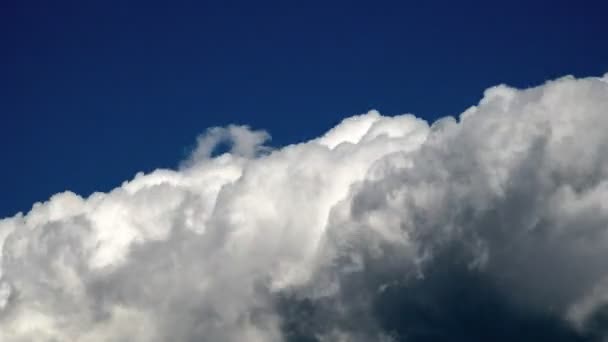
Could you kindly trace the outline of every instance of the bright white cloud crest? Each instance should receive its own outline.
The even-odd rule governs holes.
[[[179,170],[161,170],[139,175],[108,193],[96,193],[85,199],[71,192],[56,194],[49,201],[35,204],[29,213],[0,220],[0,341],[288,341],[284,312],[277,308],[277,298],[295,297],[315,301],[331,300],[346,320],[354,300],[366,304],[364,295],[348,300],[351,290],[362,295],[417,281],[455,245],[470,272],[479,272],[498,285],[503,296],[535,312],[550,309],[583,334],[597,313],[608,305],[608,82],[606,78],[563,78],[524,91],[500,85],[487,90],[478,106],[471,107],[456,120],[447,117],[430,125],[411,115],[385,117],[374,111],[347,119],[318,139],[273,150],[263,146],[269,134],[242,126],[210,129],[198,139],[198,148]],[[370,316],[357,330],[343,324],[310,330],[312,336],[321,341],[398,338]],[[213,157],[215,146],[223,141],[230,144],[230,152]],[[347,281],[360,274],[361,283]]]

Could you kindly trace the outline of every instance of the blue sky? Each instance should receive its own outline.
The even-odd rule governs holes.
[[[567,73],[578,76],[599,75],[608,71],[606,8],[602,1],[568,2],[461,2],[333,2],[326,4],[305,1],[251,2],[200,1],[196,2],[74,1],[3,1],[0,7],[0,114],[2,118],[0,126],[0,218],[30,209],[32,202],[46,200],[50,195],[68,189],[81,194],[109,190],[140,171],[176,166],[206,127],[238,123],[268,130],[273,138],[272,145],[283,145],[315,137],[348,116],[374,108],[385,114],[414,113],[429,120],[459,113],[479,100],[485,88],[502,82],[524,88]]]

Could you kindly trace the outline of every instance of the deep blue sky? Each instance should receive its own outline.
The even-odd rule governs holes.
[[[86,195],[93,191],[107,191],[140,171],[176,166],[198,134],[210,126],[239,123],[269,130],[276,146],[315,137],[347,116],[375,108],[386,114],[410,112],[429,119],[456,114],[478,101],[484,88],[500,83],[526,87],[567,73],[579,76],[598,75],[608,72],[608,11],[605,1],[489,2],[375,2],[342,2],[278,1],[273,3],[254,1],[139,2],[131,1],[52,1],[4,0],[0,2],[0,161],[0,217],[28,210],[35,201],[45,200],[52,194],[68,189]]]

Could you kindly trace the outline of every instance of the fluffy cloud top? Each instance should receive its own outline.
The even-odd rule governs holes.
[[[488,89],[480,103],[461,114],[458,120],[448,117],[431,124],[412,115],[385,117],[374,111],[347,119],[318,139],[273,150],[263,145],[270,135],[244,126],[214,127],[198,138],[198,147],[179,170],[161,170],[139,175],[112,191],[83,198],[71,192],[57,194],[45,203],[36,203],[29,213],[0,220],[0,341],[452,341],[601,341],[608,338],[608,75],[601,78],[562,78],[524,91],[502,85]],[[228,144],[228,152],[217,156],[213,152],[219,144]]]

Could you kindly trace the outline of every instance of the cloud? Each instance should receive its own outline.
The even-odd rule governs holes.
[[[247,126],[230,125],[227,127],[214,127],[209,129],[197,138],[197,146],[192,152],[190,157],[184,164],[185,168],[209,159],[213,153],[225,144],[227,145],[229,154],[251,158],[269,149],[262,144],[271,138],[266,131],[256,131],[252,130]]]
[[[520,90],[502,85],[488,89],[479,103],[456,118],[444,118],[431,125],[412,115],[385,117],[374,111],[347,119],[318,139],[274,149],[264,146],[270,135],[241,125],[210,129],[199,137],[191,157],[177,170],[161,170],[139,175],[108,193],[95,193],[86,199],[67,191],[33,206],[31,212],[0,220],[0,341],[486,341],[600,341],[608,337],[608,137],[608,76],[601,78],[561,78],[534,88]]]

